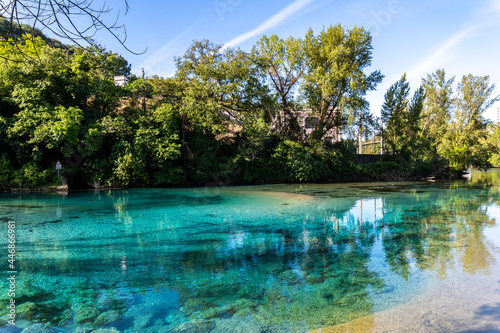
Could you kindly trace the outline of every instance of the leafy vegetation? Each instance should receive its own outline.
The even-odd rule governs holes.
[[[55,162],[62,161],[62,176],[73,186],[145,186],[264,183],[269,182],[325,182],[364,179],[388,179],[457,174],[472,166],[484,169],[500,161],[497,150],[500,131],[485,120],[482,115],[499,98],[492,96],[493,87],[488,77],[464,76],[453,93],[454,78],[447,80],[443,69],[428,75],[410,100],[410,88],[405,75],[389,89],[381,112],[383,126],[378,125],[370,110],[364,94],[374,89],[384,76],[378,71],[366,74],[364,70],[371,65],[371,35],[362,28],[349,29],[336,25],[324,29],[316,36],[311,30],[302,38],[262,37],[250,52],[215,45],[209,41],[195,41],[185,54],[176,59],[177,71],[173,78],[140,78],[130,75],[130,66],[124,58],[99,46],[59,48],[47,43],[47,37],[28,35],[4,36],[0,41],[0,145],[0,188],[22,186],[33,187],[56,182]],[[367,165],[357,164],[353,140],[333,141],[331,131],[339,129],[351,138],[383,138],[385,155],[382,161]],[[128,84],[122,87],[113,83],[114,74],[129,76]],[[303,110],[308,110],[311,117],[308,130],[304,127]]]
[[[387,149],[394,154],[404,156],[406,160],[414,159],[426,161],[440,157],[445,159],[452,175],[459,175],[469,167],[485,170],[491,167],[490,158],[498,149],[498,141],[494,143],[494,138],[490,137],[488,127],[489,121],[483,118],[484,112],[500,99],[500,96],[492,96],[495,85],[490,83],[488,76],[483,76],[464,75],[453,95],[453,87],[454,77],[447,80],[444,70],[438,70],[423,79],[423,84],[415,93],[413,99],[409,101],[409,86],[404,76],[388,90],[382,110],[382,119],[385,123],[386,128],[383,134]]]

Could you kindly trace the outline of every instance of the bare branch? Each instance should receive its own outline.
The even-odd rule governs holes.
[[[32,35],[36,31],[45,29],[49,31],[57,37],[68,40],[73,43],[80,46],[82,42],[92,44],[92,39],[99,31],[103,30],[110,34],[128,51],[134,54],[140,54],[146,51],[135,52],[128,48],[125,44],[127,37],[126,29],[123,25],[119,25],[120,11],[118,11],[115,19],[110,22],[107,18],[113,11],[104,0],[101,4],[97,4],[92,0],[10,0],[0,2],[0,16],[8,20],[9,31],[3,34],[9,36],[15,36],[16,22],[18,26],[27,25],[31,27]],[[125,14],[130,8],[127,0],[124,0],[125,6]]]

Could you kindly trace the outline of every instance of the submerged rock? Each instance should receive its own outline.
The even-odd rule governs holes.
[[[149,312],[150,313],[146,313],[136,316],[134,320],[134,324],[133,328],[134,330],[139,332],[145,327],[146,327],[153,316],[153,313]]]
[[[182,313],[176,312],[172,313],[171,313],[165,317],[165,321],[167,325],[171,325],[173,327],[182,322],[186,321],[186,318]]]
[[[199,318],[202,319],[223,318],[227,318],[232,316],[236,311],[234,308],[227,306],[223,306],[221,307],[213,307],[199,313]]]
[[[244,309],[237,311],[234,315],[234,317],[245,317],[249,315],[252,315],[256,313],[256,310],[253,308],[244,308]]]
[[[188,300],[180,310],[187,316],[190,316],[196,312],[206,310],[212,307],[214,307],[214,304],[210,302],[206,301],[202,299],[193,298]]]
[[[110,327],[112,328],[102,328],[92,331],[92,333],[120,333],[120,331],[114,327]]]
[[[91,322],[95,320],[98,315],[99,317],[99,311],[95,308],[90,306],[84,305],[78,305],[76,309],[74,317],[74,322],[79,323]]]
[[[36,304],[32,302],[25,302],[18,306],[17,306],[16,310],[17,316],[25,318],[29,318],[37,314],[38,313],[38,309]]]
[[[120,311],[124,309],[133,303],[133,297],[131,293],[124,291],[120,291],[116,293],[114,292],[104,292],[97,296],[96,305],[100,311],[105,312],[111,310],[115,310]]]
[[[236,312],[242,310],[246,308],[254,308],[259,305],[258,304],[258,303],[252,300],[245,298],[241,298],[234,302],[227,305],[227,306]]]
[[[112,310],[100,314],[96,319],[94,322],[95,327],[96,326],[104,326],[109,324],[110,323],[118,320],[120,316],[119,312],[114,310]]]
[[[76,328],[75,331],[74,329],[72,333],[89,333],[91,330],[87,328],[81,327]]]
[[[235,319],[234,318],[222,320],[218,320],[216,323],[216,327],[210,333],[262,333],[266,332],[266,327],[260,323],[252,319],[251,317],[247,316],[247,317]]]
[[[170,333],[171,331],[169,328],[168,324],[167,326],[164,320],[159,319],[158,318],[152,327],[149,327],[141,330],[140,332],[143,333]]]
[[[184,323],[181,324],[175,328],[172,332],[177,333],[205,333],[209,332],[216,327],[216,322],[215,318],[210,320],[197,320]]]
[[[312,273],[307,276],[306,281],[311,284],[323,283],[325,281],[325,277],[323,275],[315,273]]]
[[[46,328],[44,324],[39,323],[28,326],[20,332],[23,333],[47,333],[51,332],[50,330]]]

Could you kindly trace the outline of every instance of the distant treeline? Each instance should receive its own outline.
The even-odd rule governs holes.
[[[12,21],[12,26],[10,21],[1,16],[0,17],[0,36],[5,40],[10,39],[19,40],[23,40],[23,35],[28,34],[34,37],[39,37],[49,45],[50,47],[64,49],[69,49],[70,47],[53,38],[49,38],[40,30],[29,25],[24,24],[20,25]]]

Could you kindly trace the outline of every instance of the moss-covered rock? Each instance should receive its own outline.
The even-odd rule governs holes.
[[[83,305],[78,305],[75,310],[74,321],[77,323],[81,323],[92,322],[99,316],[99,312],[95,307],[82,304]]]
[[[323,283],[325,281],[325,277],[323,275],[315,273],[314,273],[307,275],[306,282],[307,282],[311,284]]]
[[[173,331],[175,333],[204,333],[209,332],[216,327],[216,319],[212,319],[210,320],[199,320],[183,323],[176,327]]]
[[[98,327],[107,325],[110,323],[118,320],[120,316],[119,312],[114,310],[112,310],[100,314],[94,321],[94,325]]]
[[[255,314],[256,312],[257,311],[253,308],[245,308],[241,310],[240,310],[233,315],[235,317],[244,317]]]
[[[246,308],[254,308],[259,305],[258,304],[258,303],[252,300],[245,298],[241,298],[232,303],[229,303],[227,306],[236,312],[242,310]]]
[[[244,318],[234,318],[222,320],[218,320],[216,323],[216,327],[209,333],[224,333],[228,332],[235,333],[263,333],[268,331],[265,326],[249,317]],[[286,332],[294,332],[290,330]]]
[[[201,319],[224,318],[227,318],[232,316],[236,311],[232,308],[227,306],[224,306],[220,307],[212,307],[206,310],[199,313],[198,318]]]
[[[194,298],[188,300],[180,310],[187,316],[190,316],[196,312],[200,311],[204,311],[210,308],[215,306],[213,303],[206,301],[202,299]]]
[[[16,307],[16,312],[17,316],[21,318],[31,318],[37,314],[39,309],[38,310],[38,306],[35,303],[31,302],[25,302]]]

